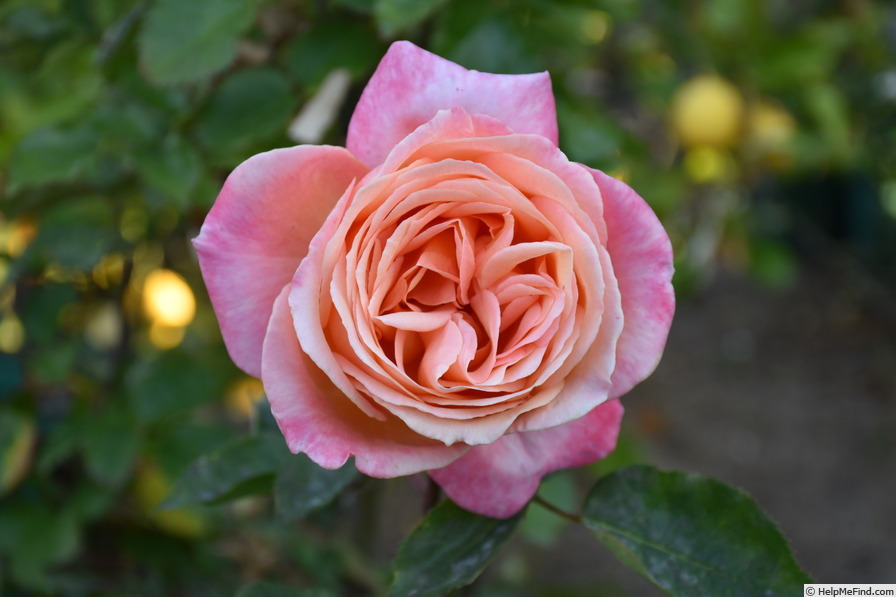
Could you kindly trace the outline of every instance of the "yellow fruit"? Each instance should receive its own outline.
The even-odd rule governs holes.
[[[16,487],[24,478],[30,466],[37,437],[35,425],[31,420],[19,415],[4,415],[0,425],[4,432],[11,430],[9,437],[12,441],[0,441],[0,447],[3,451],[0,456],[0,496]]]
[[[708,183],[719,182],[729,178],[735,167],[731,158],[726,151],[704,146],[691,149],[686,152],[683,163],[684,169],[690,179],[698,183]]]
[[[672,104],[671,116],[672,126],[682,145],[688,148],[702,146],[722,148],[730,147],[737,143],[742,131],[744,112],[743,100],[737,88],[725,79],[714,75],[702,75],[689,80],[677,91]]]
[[[786,170],[793,162],[792,152],[790,144],[797,129],[797,123],[791,114],[782,108],[766,102],[761,102],[750,108],[748,120],[748,145],[750,150],[763,161],[766,165],[775,170]]]
[[[171,493],[171,485],[169,481],[157,466],[148,463],[141,466],[138,470],[134,481],[133,492],[136,504],[144,515],[156,526],[169,534],[183,538],[192,539],[203,536],[207,530],[207,524],[205,519],[199,511],[191,508],[184,508],[172,510],[159,511],[155,508]]]
[[[22,323],[14,313],[9,312],[5,315],[0,315],[0,352],[11,353],[16,353],[23,347],[25,340],[25,329]]]

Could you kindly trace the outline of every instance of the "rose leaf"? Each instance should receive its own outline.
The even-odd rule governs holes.
[[[195,81],[210,75],[227,66],[235,57],[239,38],[251,25],[255,19],[256,3],[242,0],[193,0],[186,2],[179,0],[159,0],[149,9],[138,40],[141,63],[152,80],[161,84],[169,84]]]
[[[313,589],[298,589],[284,585],[266,581],[260,581],[244,587],[236,594],[236,597],[331,597],[332,594],[323,590]]]
[[[201,503],[223,502],[252,493],[264,492],[269,489],[274,475],[292,457],[281,437],[264,434],[243,438],[202,456],[187,469],[177,482],[171,494],[160,506],[159,510],[168,510]]]
[[[810,579],[797,565],[782,534],[751,498],[741,491],[710,478],[678,472],[664,472],[649,466],[633,466],[618,470],[603,478],[592,488],[584,507],[584,523],[624,563],[671,595],[725,595],[736,596],[797,594]]]
[[[328,470],[318,466],[305,455],[301,454],[291,459],[279,471],[274,487],[274,498],[278,515],[285,522],[301,519],[311,512],[329,503],[352,481],[359,475],[352,463],[347,463],[339,469]]]
[[[481,516],[462,509],[449,500],[445,500],[431,510],[403,543],[394,564],[394,576],[390,593],[391,597],[442,595],[452,590],[472,583],[478,576],[495,558],[513,534],[522,517],[522,513],[505,520]]]

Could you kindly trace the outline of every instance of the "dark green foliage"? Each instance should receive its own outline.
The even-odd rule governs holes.
[[[620,469],[598,482],[588,496],[584,510],[584,523],[626,564],[672,595],[682,596],[717,595],[744,596],[784,596],[801,592],[803,584],[812,581],[795,563],[784,538],[774,524],[745,493],[710,478],[676,472],[662,472],[647,465]]]
[[[404,542],[394,563],[394,580],[389,594],[394,597],[429,596],[442,595],[473,582],[503,548],[514,532],[522,517],[522,513],[505,520],[484,517],[466,511],[446,499],[431,510],[419,525]]]

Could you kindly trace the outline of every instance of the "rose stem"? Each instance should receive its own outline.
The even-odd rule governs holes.
[[[423,497],[423,513],[425,514],[437,504],[441,496],[441,490],[438,484],[435,483],[432,479],[427,476],[426,479],[427,483]]]
[[[532,500],[544,508],[563,518],[576,523],[582,523],[582,517],[565,511],[547,501],[537,494]]]

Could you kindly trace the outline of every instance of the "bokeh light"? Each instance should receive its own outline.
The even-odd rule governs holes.
[[[143,304],[145,313],[153,323],[173,328],[186,326],[193,320],[196,309],[195,299],[192,291],[184,279],[178,273],[165,269],[159,269],[148,274],[144,282],[143,295]]]

